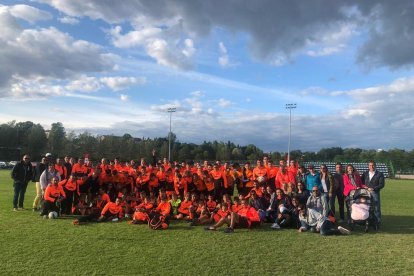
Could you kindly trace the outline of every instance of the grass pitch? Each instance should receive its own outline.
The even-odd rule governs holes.
[[[268,223],[258,229],[246,230],[237,230],[232,234],[226,234],[221,231],[207,232],[201,227],[190,227],[187,223],[173,222],[167,231],[152,231],[144,225],[129,225],[125,222],[115,223],[92,224],[84,226],[73,226],[70,219],[44,220],[30,210],[12,213],[12,183],[9,170],[0,170],[0,275],[97,275],[183,275],[247,275],[275,275],[279,274],[294,275],[354,275],[358,274],[379,275],[414,275],[414,181],[386,180],[386,186],[381,195],[382,199],[383,221],[381,231],[364,233],[360,227],[349,236],[332,236],[326,237],[311,233],[300,233],[291,229],[275,231],[270,229]],[[25,208],[31,208],[35,191],[34,183],[29,183],[25,201]]]

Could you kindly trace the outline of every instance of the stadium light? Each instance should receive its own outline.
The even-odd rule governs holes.
[[[296,109],[297,105],[296,103],[290,103],[285,105],[286,109],[290,110],[289,111],[289,131],[288,148],[288,158],[287,163],[289,167],[290,161],[290,154],[291,136],[291,115],[292,109]]]
[[[168,108],[167,111],[170,115],[170,122],[169,139],[169,147],[168,156],[168,160],[171,161],[171,136],[172,132],[171,131],[171,127],[172,113],[176,112],[176,108],[174,107],[170,107],[172,108]]]

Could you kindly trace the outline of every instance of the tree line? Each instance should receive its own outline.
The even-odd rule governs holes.
[[[78,157],[88,153],[91,160],[97,160],[102,157],[111,159],[118,157],[122,160],[127,160],[143,158],[150,159],[154,148],[160,157],[168,157],[168,137],[154,138],[138,138],[126,133],[122,136],[108,135],[93,135],[87,132],[77,134],[73,131],[67,132],[61,122],[52,123],[50,130],[45,130],[40,124],[36,124],[30,121],[22,122],[14,121],[0,125],[0,160],[19,160],[22,154],[29,153],[33,160],[39,160],[47,151],[56,156],[63,156],[68,155]],[[248,160],[253,161],[265,155],[269,156],[274,160],[286,159],[286,152],[265,152],[252,144],[240,146],[230,141],[225,142],[219,141],[205,141],[200,144],[179,142],[175,134],[172,134],[171,153],[172,159],[180,161],[195,160],[222,160],[243,161]],[[299,150],[290,151],[291,158],[303,162],[309,161],[320,162],[366,162],[370,160],[387,163],[391,161],[396,171],[412,171],[414,167],[414,149],[410,151],[399,149],[393,149],[381,151],[370,149],[332,147],[321,149],[317,152],[306,152]]]

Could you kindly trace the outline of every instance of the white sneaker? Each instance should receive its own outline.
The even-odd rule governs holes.
[[[278,223],[273,223],[270,228],[275,229],[280,229],[280,227]]]
[[[48,216],[47,215],[43,215],[43,219],[48,219]]]
[[[114,218],[113,220],[112,218],[112,222],[118,222],[119,219],[118,218]]]
[[[341,234],[346,235],[350,235],[351,233],[351,231],[341,226],[338,226],[338,229]]]

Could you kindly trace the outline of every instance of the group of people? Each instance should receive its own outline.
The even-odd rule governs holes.
[[[13,169],[11,174],[14,181],[13,211],[23,210],[24,195],[29,181],[36,182],[36,196],[33,203],[33,211],[40,211],[40,215],[46,218],[52,211],[59,215],[79,215],[73,224],[93,222],[128,220],[132,224],[147,223],[155,218],[159,219],[160,228],[168,228],[171,219],[188,221],[191,226],[204,225],[206,230],[215,230],[223,226],[227,226],[224,231],[228,233],[233,232],[235,228],[250,228],[263,223],[270,223],[272,229],[293,228],[301,232],[309,230],[325,235],[336,234],[350,234],[349,230],[337,225],[345,220],[345,207],[347,207],[347,217],[349,221],[349,209],[346,203],[350,192],[359,188],[367,188],[371,194],[374,202],[376,221],[381,222],[380,191],[384,186],[384,175],[377,170],[374,160],[369,162],[369,170],[360,175],[351,165],[347,165],[344,173],[342,164],[336,164],[335,172],[330,173],[325,165],[321,166],[319,172],[310,164],[307,169],[293,160],[287,164],[283,159],[276,165],[266,156],[256,161],[254,168],[248,161],[242,165],[218,160],[213,163],[171,162],[166,159],[158,160],[154,150],[151,162],[147,163],[145,159],[122,162],[117,158],[110,160],[103,158],[100,163],[95,165],[86,158],[81,157],[76,160],[68,156],[54,159],[51,154],[46,154],[36,166],[32,167],[29,155],[24,155],[22,160]],[[339,208],[339,218],[335,219],[335,204],[337,200]]]

